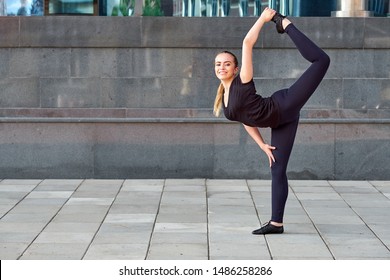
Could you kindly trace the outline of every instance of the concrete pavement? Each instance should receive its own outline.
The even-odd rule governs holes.
[[[375,259],[390,260],[390,181],[307,181],[291,180],[289,197],[285,214],[285,233],[280,235],[254,236],[251,231],[270,219],[270,180],[165,179],[157,180],[22,180],[4,179],[0,183],[0,260],[28,259],[41,260],[69,259],[112,260],[193,260],[286,259],[310,260]]]

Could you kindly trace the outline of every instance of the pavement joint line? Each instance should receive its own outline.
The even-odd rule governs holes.
[[[322,235],[320,231],[314,222],[309,213],[305,207],[302,203],[303,202],[299,199],[298,198],[295,191],[293,187],[290,186],[290,188],[301,207],[306,214],[311,223],[315,229],[318,235],[321,239],[324,244],[331,255],[333,260],[336,260],[336,257],[332,250],[328,244],[325,239]],[[330,185],[329,181],[326,183]]]
[[[367,181],[372,187],[380,193],[387,199],[387,196],[380,190],[369,180],[370,181]]]
[[[209,214],[209,207],[208,190],[208,183],[207,185],[208,179],[204,180],[205,189],[206,203],[206,213],[207,231],[207,257],[209,260],[211,256],[210,251],[210,231]]]
[[[330,185],[334,190],[348,206],[354,213],[363,223],[371,232],[379,241],[390,253],[390,249],[383,241],[375,232],[366,222],[355,210],[350,203],[347,202],[343,197],[334,187],[331,182],[328,182]],[[372,185],[379,193],[384,196],[382,192],[381,192],[374,186],[370,183],[368,184]],[[386,196],[385,197],[386,199]]]
[[[260,225],[259,224],[260,228],[262,224],[258,210],[256,206],[256,203],[253,197],[253,195],[247,179],[246,178],[245,182],[251,198],[255,212],[256,212],[257,220],[258,220]],[[266,236],[266,235],[261,236],[264,238],[267,249],[269,255],[271,260],[273,260],[272,252],[270,246],[269,242]]]
[[[95,232],[85,251],[81,257],[81,259],[84,259],[90,248],[93,242],[96,238],[111,208],[120,192],[123,187],[125,180],[123,180],[120,187],[119,187],[117,192],[115,196],[107,210],[99,226]]]
[[[35,237],[23,251],[17,259],[19,260],[19,259],[23,257],[23,256],[35,241],[49,225],[54,219],[69,200],[76,191],[82,184],[84,181],[83,179],[72,193],[63,203],[52,217],[48,221],[45,225]],[[36,189],[44,180],[41,180],[36,186],[33,190],[30,191],[30,193]],[[19,202],[23,201],[25,197],[24,198],[19,201]]]
[[[41,184],[44,180],[42,179],[35,187],[28,192],[21,198],[19,199],[17,203],[10,208],[4,215],[0,217],[0,221],[3,218],[10,212],[18,205],[29,195],[40,185],[38,184]],[[3,180],[0,180],[1,183],[4,179],[1,179]]]
[[[145,257],[144,260],[147,260],[149,256],[150,249],[151,247],[154,234],[157,221],[159,216],[161,205],[162,200],[167,181],[165,178],[163,181],[163,185],[160,196],[158,205],[157,210],[155,217],[150,235],[148,244]]]

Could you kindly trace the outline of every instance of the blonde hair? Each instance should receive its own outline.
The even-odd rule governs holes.
[[[216,117],[219,117],[222,105],[222,101],[223,95],[225,91],[223,84],[221,83],[218,88],[217,91],[216,97],[214,103],[214,107],[213,112]],[[218,55],[224,53],[230,54],[233,58],[233,61],[235,65],[235,67],[238,67],[238,60],[236,56],[232,53],[229,51],[223,51],[217,54]]]
[[[214,103],[214,107],[213,112],[216,117],[219,117],[222,105],[222,100],[224,92],[225,91],[224,88],[223,84],[221,83],[218,88],[216,96]]]

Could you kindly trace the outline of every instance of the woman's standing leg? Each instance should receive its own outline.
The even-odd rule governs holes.
[[[284,231],[283,226],[274,225],[274,223],[283,224],[283,219],[285,207],[288,195],[288,190],[287,167],[294,142],[299,121],[299,115],[295,119],[295,120],[272,129],[271,134],[271,146],[277,147],[273,152],[276,161],[271,165],[272,185],[271,201],[272,203],[272,214],[270,222],[262,227],[252,232],[254,234],[260,234],[283,233]]]
[[[273,152],[276,161],[272,165],[271,169],[272,181],[272,212],[271,221],[278,223],[283,223],[283,219],[285,206],[288,195],[288,190],[287,167],[293,146],[298,126],[299,118],[298,117],[293,121],[272,129],[271,134],[271,146],[277,147]]]

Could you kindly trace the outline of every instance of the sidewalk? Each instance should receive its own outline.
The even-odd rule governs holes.
[[[0,180],[0,260],[26,259],[47,260],[59,259],[126,260],[178,260],[271,259],[336,260],[347,259],[390,259],[390,181],[290,181],[290,192],[285,213],[285,233],[280,235],[254,236],[251,231],[270,219],[270,181],[259,180],[160,179],[155,180]]]

